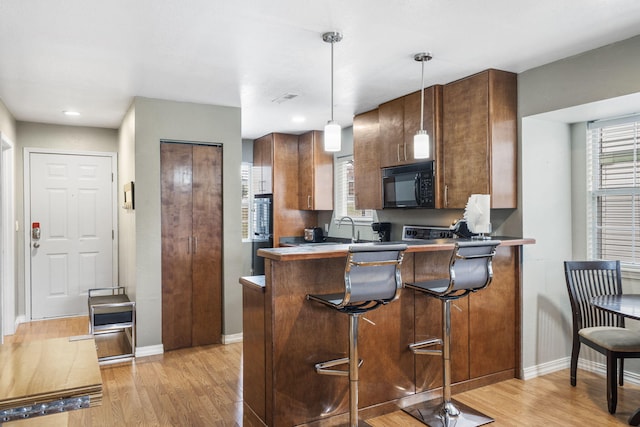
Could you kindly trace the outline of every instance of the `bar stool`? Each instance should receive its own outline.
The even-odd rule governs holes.
[[[500,241],[496,240],[472,240],[457,242],[451,256],[449,266],[449,278],[413,283],[406,283],[404,287],[418,291],[439,299],[443,302],[443,337],[410,344],[409,347],[414,354],[441,355],[443,364],[443,398],[441,404],[429,402],[404,408],[405,411],[431,427],[449,426],[464,427],[476,426],[491,423],[493,419],[459,402],[453,403],[451,396],[450,346],[451,340],[451,301],[466,296],[470,293],[483,289],[489,285],[493,277],[492,260]],[[435,345],[442,345],[442,350],[427,349]]]
[[[340,312],[349,315],[350,322],[349,331],[349,357],[322,362],[315,365],[315,369],[318,374],[345,376],[349,376],[349,402],[350,426],[368,425],[358,419],[358,369],[362,362],[358,355],[358,322],[360,315],[386,304],[398,298],[402,284],[400,268],[407,245],[403,244],[379,244],[377,245],[350,246],[344,273],[344,292],[340,293],[316,295],[308,294],[307,300],[316,301]],[[348,370],[331,368],[348,363]]]

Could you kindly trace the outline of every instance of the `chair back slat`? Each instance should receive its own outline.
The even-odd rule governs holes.
[[[609,326],[624,327],[624,321],[621,317],[592,306],[591,301],[593,297],[603,295],[616,295],[622,293],[620,266],[620,261],[566,261],[565,266],[565,275],[572,311],[574,329],[579,330],[586,327]]]

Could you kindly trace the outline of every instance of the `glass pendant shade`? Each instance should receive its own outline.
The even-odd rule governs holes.
[[[330,152],[335,152],[340,151],[341,147],[341,129],[340,125],[332,120],[327,122],[324,128],[324,150]]]
[[[429,136],[425,130],[419,130],[414,136],[413,140],[414,144],[413,150],[415,159],[428,159],[430,156],[430,141]]]

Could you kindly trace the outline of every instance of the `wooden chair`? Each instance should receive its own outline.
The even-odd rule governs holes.
[[[607,383],[607,397],[608,411],[613,415],[616,411],[617,399],[616,368],[619,359],[619,386],[623,385],[624,358],[640,358],[640,333],[625,328],[623,317],[606,312],[595,307],[591,303],[591,299],[597,295],[622,294],[620,261],[566,261],[564,264],[566,281],[572,310],[573,326],[573,341],[571,357],[570,376],[571,385],[575,387],[579,352],[582,343],[605,355],[606,359]]]

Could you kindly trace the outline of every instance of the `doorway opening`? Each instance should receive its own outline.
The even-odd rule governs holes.
[[[0,235],[1,254],[0,259],[0,313],[0,343],[2,343],[4,335],[11,335],[15,333],[15,308],[16,304],[15,295],[15,262],[14,207],[14,145],[10,140],[0,133]]]

